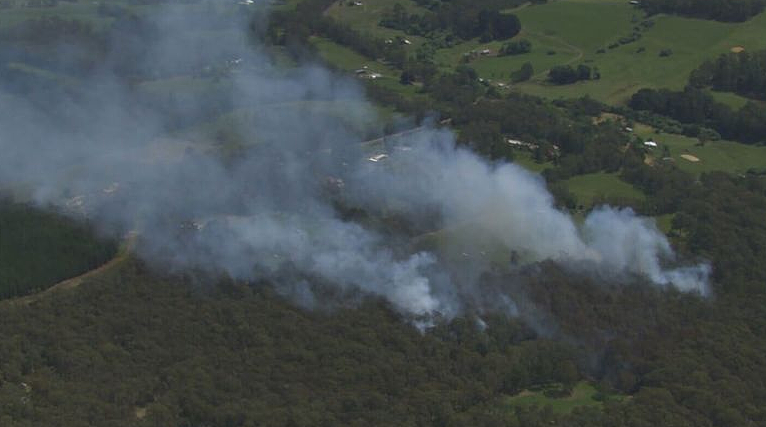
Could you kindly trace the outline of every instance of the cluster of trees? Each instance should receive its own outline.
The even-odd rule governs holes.
[[[766,1],[762,0],[640,0],[640,7],[651,15],[662,13],[676,14],[686,16],[698,18],[730,22],[742,22],[763,11],[766,6]]]
[[[379,24],[384,27],[400,30],[408,34],[423,36],[429,36],[431,33],[439,28],[439,23],[436,15],[430,13],[421,15],[415,14],[410,14],[400,3],[396,3],[391,9],[385,12]]]
[[[755,102],[749,102],[738,110],[734,110],[728,106],[715,100],[710,94],[702,90],[687,86],[683,91],[673,91],[665,89],[642,89],[633,95],[629,103],[630,107],[636,110],[646,110],[655,113],[668,116],[683,123],[711,128],[718,132],[722,137],[747,143],[756,143],[763,142],[766,138],[766,106]]]
[[[532,46],[531,42],[526,39],[522,39],[510,42],[503,45],[499,51],[499,55],[517,55],[531,52]]]
[[[99,239],[88,225],[83,225],[65,217],[36,209],[28,205],[16,203],[0,198],[0,299],[23,295],[43,289],[63,280],[80,274],[104,263],[116,253],[116,243],[111,240]]]
[[[326,15],[322,12],[334,2],[330,0],[306,0],[297,4],[295,10],[277,10],[270,15],[268,28],[263,35],[259,34],[260,28],[260,20],[256,20],[251,27],[252,32],[264,40],[273,44],[285,46],[293,55],[299,58],[305,55],[309,37],[314,34],[322,35],[337,43],[345,46],[371,59],[382,59],[399,68],[404,68],[409,59],[405,47],[398,43],[386,43],[386,39],[375,37],[354,29],[350,25],[336,21]]]
[[[730,92],[734,92],[746,97],[762,100],[766,100],[766,49],[752,53],[746,52],[723,54],[716,59],[706,61],[691,73],[689,80],[689,84],[696,88],[712,87],[714,90]]]
[[[575,68],[569,65],[565,65],[555,66],[549,70],[548,79],[552,83],[560,85],[571,84],[576,82],[585,80],[598,79],[601,77],[598,69],[582,64]]]
[[[481,41],[484,42],[494,40],[505,40],[513,37],[519,33],[521,29],[521,23],[517,16],[512,14],[507,14],[494,10],[481,10],[478,15],[479,24],[476,31],[480,34]]]
[[[534,70],[532,64],[529,62],[525,62],[519,69],[511,73],[511,80],[515,83],[517,83],[529,80],[534,74]]]
[[[479,36],[484,41],[507,39],[517,34],[520,29],[520,24],[518,19],[515,15],[502,13],[502,11],[525,3],[520,0],[453,0],[445,1],[417,0],[416,2],[428,8],[433,16],[427,17],[421,17],[420,20],[426,20],[433,23],[429,27],[450,32],[465,41]]]
[[[435,31],[448,31],[465,40],[480,36],[482,41],[501,40],[513,37],[520,31],[521,25],[516,15],[502,13],[498,10],[486,9],[477,9],[466,12],[473,15],[458,17],[451,13],[453,6],[438,8],[433,12],[421,15],[408,13],[404,7],[397,3],[393,8],[384,15],[380,22],[382,26],[404,31],[409,34],[429,36]]]

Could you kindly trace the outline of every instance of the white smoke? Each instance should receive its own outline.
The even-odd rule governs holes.
[[[141,236],[137,254],[152,262],[176,270],[197,269],[245,280],[267,279],[308,307],[315,303],[310,284],[317,282],[341,292],[360,292],[384,297],[400,311],[420,316],[438,312],[449,317],[461,311],[476,290],[476,280],[455,280],[442,267],[437,253],[405,250],[403,242],[362,222],[341,218],[327,195],[326,177],[343,177],[342,201],[375,212],[388,212],[396,205],[405,217],[432,218],[422,213],[436,211],[439,225],[447,229],[460,226],[500,241],[504,247],[524,254],[524,262],[553,259],[566,263],[581,262],[603,273],[640,275],[658,285],[707,294],[708,266],[664,267],[675,258],[667,240],[649,220],[637,217],[630,211],[605,207],[592,212],[580,228],[567,213],[557,210],[540,177],[512,164],[491,164],[466,149],[456,148],[452,133],[429,128],[396,141],[409,150],[386,150],[390,157],[371,163],[353,126],[379,121],[354,82],[312,65],[284,71],[273,65],[271,58],[241,37],[226,45],[230,63],[242,64],[228,75],[226,94],[233,108],[247,117],[231,127],[249,143],[231,159],[221,159],[221,147],[179,136],[168,137],[163,129],[164,113],[136,108],[131,88],[107,70],[91,77],[83,97],[60,96],[43,106],[14,95],[0,96],[0,188],[30,188],[36,202],[87,215],[105,230],[136,230]],[[174,70],[174,64],[220,64],[221,52],[196,49],[186,35],[200,23],[159,16],[161,33],[154,45],[146,47],[142,67]],[[199,106],[193,97],[178,106],[179,111],[195,111]],[[323,106],[347,106],[333,119]],[[493,299],[507,300],[514,311],[513,296],[500,293]]]

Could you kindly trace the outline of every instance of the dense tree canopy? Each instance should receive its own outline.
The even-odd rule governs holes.
[[[699,18],[731,22],[739,22],[744,21],[763,11],[766,6],[766,1],[762,0],[640,0],[640,7],[650,14],[665,13],[676,14]]]
[[[577,68],[567,65],[555,66],[549,70],[548,78],[552,83],[561,85],[574,83],[578,81],[589,80],[596,77],[593,70],[588,65],[580,64]]]
[[[699,88],[712,87],[714,90],[732,92],[755,99],[766,100],[766,49],[752,53],[746,52],[724,54],[713,60],[708,60],[692,72],[689,81],[690,85]]]
[[[22,295],[43,289],[63,280],[97,267],[112,257],[116,251],[116,245],[114,241],[98,239],[91,228],[64,216],[39,210],[24,204],[15,203],[0,197],[0,299]]]

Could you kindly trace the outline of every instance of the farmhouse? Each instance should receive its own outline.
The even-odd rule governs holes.
[[[119,183],[115,182],[114,182],[102,190],[104,194],[112,194],[116,192],[119,188]]]
[[[527,143],[522,141],[511,139],[506,139],[506,142],[510,145],[521,148],[522,147],[526,148],[530,150],[534,150],[538,148],[540,146],[539,145],[531,143]]]
[[[364,65],[362,68],[355,70],[355,74],[360,78],[375,79],[382,77],[382,75],[373,71],[369,70],[368,66]]]
[[[368,159],[369,161],[374,162],[376,163],[381,161],[388,157],[388,155],[384,153],[382,153],[369,157]]]

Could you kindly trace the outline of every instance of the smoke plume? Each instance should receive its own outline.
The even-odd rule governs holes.
[[[404,314],[456,316],[474,299],[482,270],[551,259],[601,274],[641,276],[656,284],[707,294],[707,265],[674,267],[674,254],[668,242],[651,220],[638,217],[629,210],[604,207],[594,210],[580,226],[567,213],[557,210],[542,178],[512,164],[492,164],[457,145],[451,132],[430,127],[381,142],[360,145],[361,130],[382,121],[354,81],[312,64],[285,69],[276,65],[272,55],[247,38],[244,31],[228,31],[206,14],[190,14],[172,10],[156,15],[151,45],[135,46],[129,36],[113,41],[104,64],[73,83],[74,89],[29,94],[7,82],[0,95],[0,188],[26,194],[37,203],[91,219],[104,233],[138,232],[137,254],[152,263],[176,271],[194,270],[251,281],[267,280],[302,304],[315,305],[317,291],[382,296]],[[136,83],[124,72],[126,52],[134,52],[129,76],[150,76],[160,82]],[[208,133],[212,112],[224,112],[228,124]],[[165,93],[163,87],[178,84],[199,88],[179,94]],[[513,305],[514,295],[499,294],[489,298]],[[162,100],[161,109],[146,100]]]

